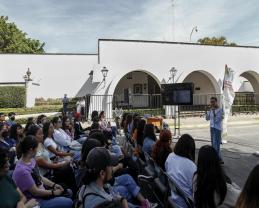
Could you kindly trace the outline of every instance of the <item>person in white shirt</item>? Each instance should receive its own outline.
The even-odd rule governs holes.
[[[66,132],[61,128],[62,126],[62,122],[61,118],[57,117],[54,117],[52,121],[54,128],[54,132],[53,136],[54,140],[57,144],[59,146],[60,150],[66,151],[70,149],[68,148],[71,144],[72,140]]]
[[[44,145],[48,150],[50,154],[50,158],[53,159],[56,157],[64,158],[68,159],[69,157],[73,157],[74,155],[75,154],[71,152],[67,152],[61,151],[58,149],[58,145],[56,143],[53,139],[54,128],[52,123],[51,122],[48,122],[44,123],[43,127],[44,141]]]
[[[206,120],[209,121],[210,121],[210,127],[211,139],[212,147],[216,150],[221,163],[223,163],[220,152],[220,146],[222,139],[221,137],[222,133],[222,123],[224,116],[224,114],[223,109],[218,106],[217,98],[215,97],[211,97],[210,101],[211,109],[206,114]]]
[[[166,173],[173,179],[176,184],[189,199],[193,200],[193,189],[192,191],[193,176],[196,171],[195,158],[195,144],[194,140],[191,136],[187,134],[183,134],[178,141],[175,146],[174,151],[173,153],[170,153],[165,163],[165,165]],[[188,207],[183,198],[177,193],[173,191],[171,191],[171,195],[173,202],[178,206],[176,207],[186,208]]]
[[[71,149],[72,145],[72,138],[61,128],[62,126],[62,122],[61,118],[57,117],[54,117],[52,121],[54,128],[53,138],[56,143],[61,151],[70,152],[70,151],[74,153],[74,160],[80,160],[80,150],[73,150]]]

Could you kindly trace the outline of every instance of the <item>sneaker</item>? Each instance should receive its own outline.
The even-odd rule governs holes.
[[[141,203],[141,208],[155,208],[159,205],[156,203],[150,203],[148,199],[145,200],[145,201]]]

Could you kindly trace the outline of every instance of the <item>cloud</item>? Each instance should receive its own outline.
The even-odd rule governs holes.
[[[17,0],[8,1],[0,0],[0,8],[3,15],[8,15],[10,20],[13,21],[32,38],[36,38],[46,42],[46,52],[53,52],[84,53],[97,53],[97,42],[98,38],[117,38],[128,39],[161,40],[172,41],[174,36],[174,41],[181,41],[188,42],[191,30],[194,26],[198,26],[198,33],[194,33],[192,37],[192,41],[197,41],[197,39],[207,36],[219,36],[224,35],[230,40],[242,45],[259,45],[258,34],[259,36],[259,2],[256,0],[245,1],[241,0],[202,0],[163,0],[159,1],[155,0],[132,0],[128,1],[114,0],[79,0],[75,1],[65,0],[46,0],[42,1],[28,0],[21,1]],[[174,1],[174,7],[171,6]]]

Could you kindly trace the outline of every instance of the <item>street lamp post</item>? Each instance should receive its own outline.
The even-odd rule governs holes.
[[[169,72],[170,72],[172,83],[175,83],[175,78],[177,71],[178,70],[174,67],[172,67]]]
[[[103,80],[104,82],[106,78],[109,70],[104,66],[102,70],[101,71],[103,76]]]
[[[191,32],[190,35],[190,43],[191,41],[192,35],[194,31],[197,32],[198,32],[198,29],[196,25],[195,27],[193,27]]]

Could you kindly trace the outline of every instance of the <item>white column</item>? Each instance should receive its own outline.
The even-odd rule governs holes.
[[[26,107],[29,108],[34,107],[35,103],[35,96],[33,92],[33,88],[34,86],[32,85],[32,81],[27,81],[26,84]]]

